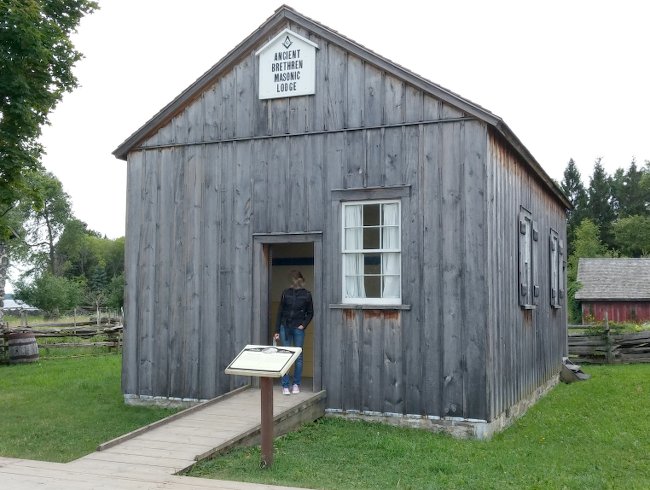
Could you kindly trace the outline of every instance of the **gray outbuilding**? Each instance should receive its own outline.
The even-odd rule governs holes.
[[[565,271],[566,211],[571,205],[554,182],[504,122],[489,111],[409,71],[284,5],[268,20],[116,149],[115,156],[127,161],[126,291],[123,390],[127,399],[175,398],[197,400],[221,395],[250,381],[225,375],[223,370],[245,344],[270,343],[277,303],[289,269],[302,270],[314,298],[315,315],[305,344],[306,370],[315,390],[326,389],[329,413],[373,417],[435,428],[461,429],[481,438],[504,426],[557,381],[566,347]]]

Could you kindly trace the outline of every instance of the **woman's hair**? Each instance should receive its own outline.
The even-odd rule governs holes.
[[[297,270],[292,270],[289,274],[289,278],[291,283],[293,287],[303,287],[304,283],[304,278],[301,272]]]

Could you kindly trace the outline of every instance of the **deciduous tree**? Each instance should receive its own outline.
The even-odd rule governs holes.
[[[97,9],[97,4],[90,0],[0,0],[0,263],[9,259],[7,242],[14,234],[6,218],[19,200],[30,193],[35,200],[39,196],[29,185],[27,176],[40,168],[40,159],[43,149],[38,140],[43,125],[48,123],[48,116],[64,94],[78,86],[72,70],[74,65],[81,57],[81,53],[76,50],[70,39],[71,34],[75,31],[82,17]],[[6,267],[0,267],[0,303],[3,299],[6,276]]]

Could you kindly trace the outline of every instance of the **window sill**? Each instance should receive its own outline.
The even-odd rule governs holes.
[[[331,309],[342,309],[365,310],[411,310],[411,305],[386,305],[360,304],[330,304],[329,307]]]

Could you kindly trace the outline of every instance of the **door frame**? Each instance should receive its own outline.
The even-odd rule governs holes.
[[[313,388],[314,392],[322,390],[322,348],[323,340],[322,307],[324,296],[322,286],[323,282],[322,271],[322,232],[303,232],[299,233],[261,233],[253,234],[253,290],[252,335],[253,343],[259,345],[265,340],[270,328],[269,319],[270,296],[269,285],[269,279],[271,263],[269,253],[272,245],[282,244],[313,243],[314,267],[313,265],[314,281],[312,294],[314,298],[314,323],[317,327],[314,332],[313,359]]]

